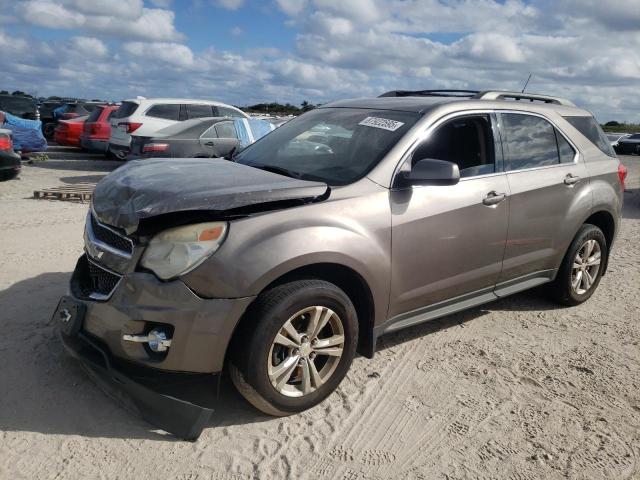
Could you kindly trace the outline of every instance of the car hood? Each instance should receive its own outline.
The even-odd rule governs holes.
[[[329,187],[323,183],[294,179],[223,159],[148,159],[129,162],[102,179],[95,188],[92,204],[93,210],[100,221],[123,230],[129,234],[137,230],[140,222],[154,217],[181,212],[205,212],[215,214],[231,214],[238,212],[272,209],[276,207],[315,201],[325,198],[329,192]]]

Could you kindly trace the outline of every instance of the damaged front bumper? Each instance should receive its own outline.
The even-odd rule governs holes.
[[[152,370],[147,368],[126,365],[122,362],[118,362],[100,342],[83,332],[82,325],[86,308],[83,303],[70,297],[62,297],[53,317],[58,327],[59,335],[66,350],[82,364],[97,383],[120,401],[127,407],[132,408],[147,422],[180,438],[187,440],[196,440],[210,420],[213,412],[212,408],[196,404],[184,399],[177,398],[173,393],[183,391],[186,384],[192,385],[199,383],[208,388],[216,387],[220,375],[186,374],[177,374]]]

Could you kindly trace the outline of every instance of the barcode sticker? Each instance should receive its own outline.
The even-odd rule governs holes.
[[[383,129],[390,131],[395,131],[404,125],[404,123],[394,120],[376,117],[367,117],[358,124],[359,125],[366,126]]]

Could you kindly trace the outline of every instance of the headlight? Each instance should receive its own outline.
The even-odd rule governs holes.
[[[153,237],[143,255],[141,265],[151,270],[159,277],[166,280],[186,273],[195,268],[216,251],[224,241],[228,227],[227,222],[209,222],[172,228],[164,231]]]

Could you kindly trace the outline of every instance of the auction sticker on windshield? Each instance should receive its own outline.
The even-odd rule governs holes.
[[[358,124],[359,125],[366,126],[383,129],[390,131],[395,131],[399,128],[405,123],[393,120],[377,117],[367,117]]]

